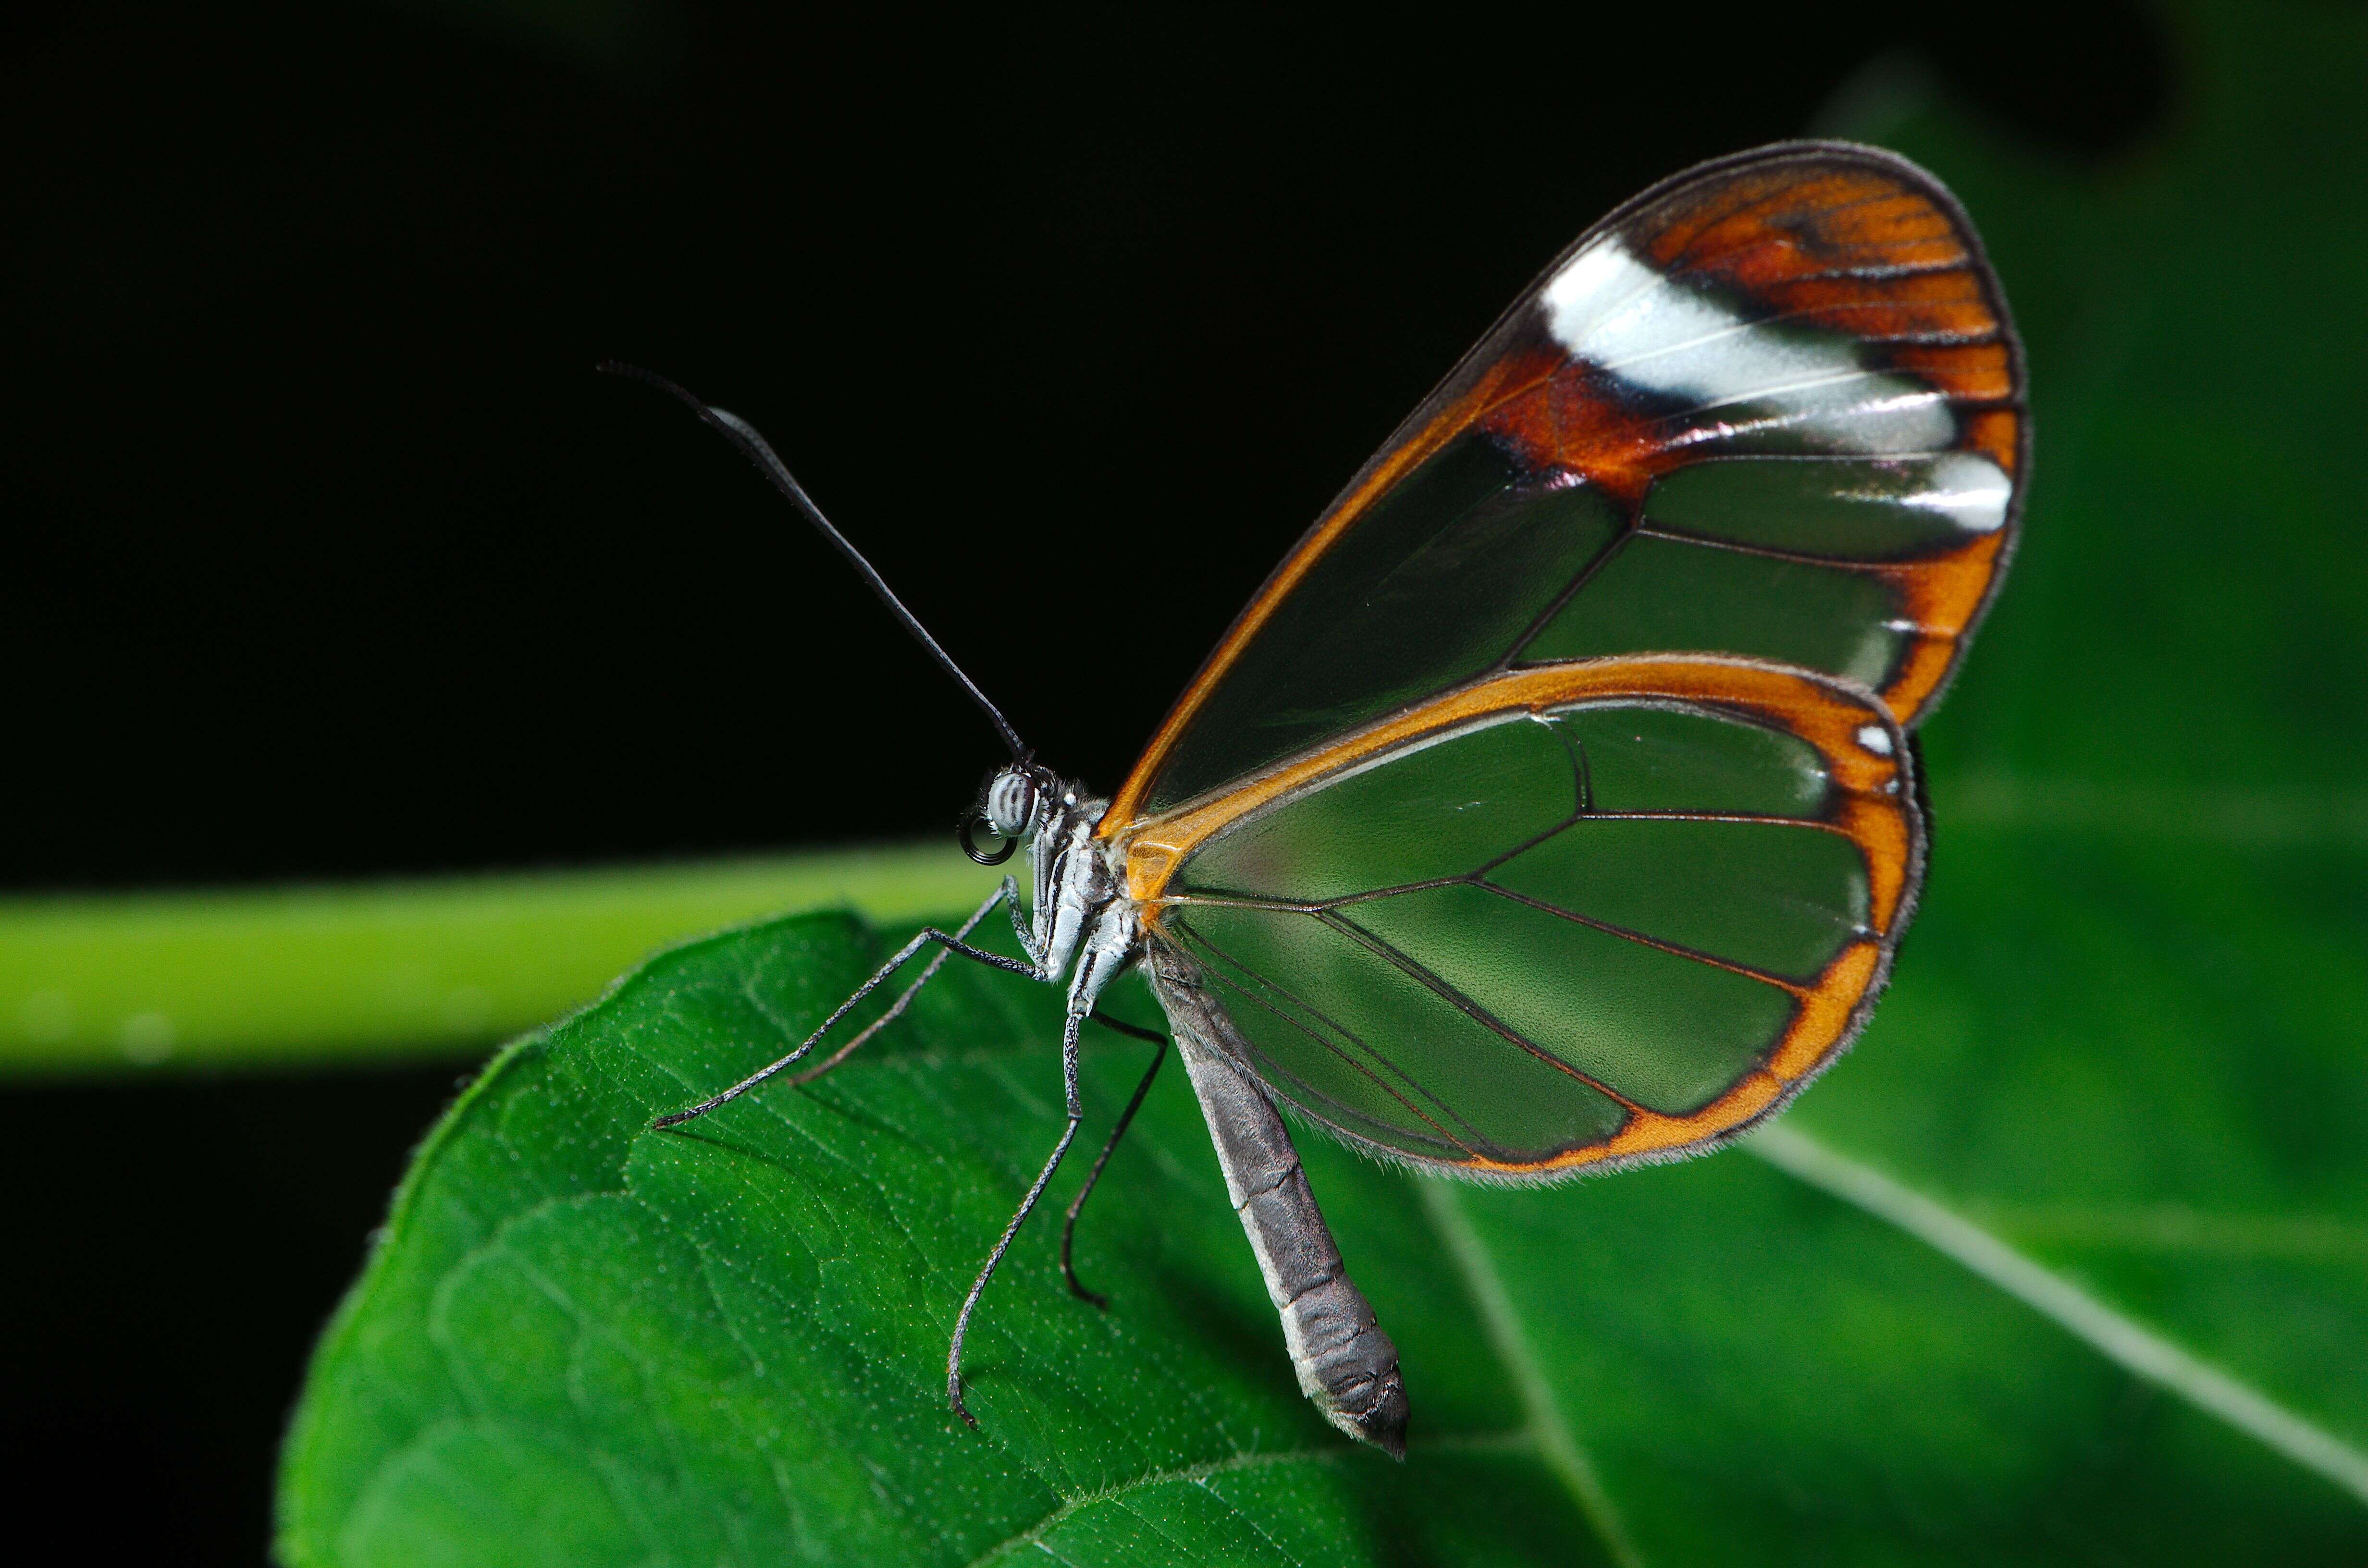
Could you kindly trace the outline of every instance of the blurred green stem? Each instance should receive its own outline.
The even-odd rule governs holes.
[[[679,938],[773,912],[839,905],[887,921],[940,914],[976,902],[995,879],[946,845],[933,843],[685,864],[248,891],[24,898],[0,902],[0,1074],[49,1075],[178,1067],[280,1067],[461,1056],[582,1004],[648,952]]]
[[[0,1076],[108,1073],[169,1066],[271,1068],[462,1056],[579,1006],[650,951],[682,937],[771,913],[839,905],[887,922],[949,914],[976,903],[996,879],[947,844],[926,842],[708,862],[226,892],[0,899]],[[1986,772],[1937,779],[1940,816],[1952,833],[2039,832],[2200,839],[2265,846],[2368,843],[2368,796],[2343,791],[2116,786]]]

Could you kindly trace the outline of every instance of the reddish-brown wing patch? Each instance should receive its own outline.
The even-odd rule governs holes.
[[[1964,216],[1939,185],[1906,161],[1871,149],[1805,142],[1724,160],[1680,176],[1622,208],[1567,250],[1431,395],[1276,568],[1187,688],[1115,798],[1100,831],[1114,836],[1134,821],[1178,739],[1315,562],[1359,525],[1381,497],[1459,436],[1478,428],[1538,472],[1569,474],[1637,508],[1655,480],[1691,462],[1744,449],[1726,411],[1669,411],[1600,368],[1568,355],[1543,328],[1539,291],[1587,246],[1611,234],[1664,276],[1721,301],[1757,324],[1775,324],[1847,341],[1868,369],[1902,376],[1942,397],[1952,415],[1953,449],[1987,457],[2019,488],[2027,442],[2020,357],[1999,292]],[[2012,544],[2011,511],[2005,527],[1910,562],[1825,562],[1887,580],[1908,646],[1879,693],[1903,726],[1912,727],[1944,685],[1965,637],[1983,611]]]

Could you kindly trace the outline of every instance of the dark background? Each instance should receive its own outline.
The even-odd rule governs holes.
[[[1565,17],[1563,32],[1455,9],[1380,33],[1242,16],[1092,32],[791,21],[760,11],[586,0],[582,6],[30,7],[0,23],[0,106],[10,150],[0,309],[13,373],[0,383],[0,649],[14,675],[2,876],[20,891],[232,882],[703,853],[945,829],[998,753],[988,730],[744,463],[676,406],[590,368],[611,355],[655,368],[755,421],[1049,762],[1107,790],[1256,582],[1359,463],[1543,261],[1618,199],[1694,160],[1809,130],[1839,92],[1879,90],[1881,69],[1928,71],[2008,135],[2070,161],[2129,156],[2179,113],[2156,24],[2128,7],[1716,12],[1662,6]],[[0,1464],[11,1517],[68,1525],[80,1561],[256,1562],[266,1547],[271,1454],[304,1357],[450,1071],[9,1090],[0,1197]]]

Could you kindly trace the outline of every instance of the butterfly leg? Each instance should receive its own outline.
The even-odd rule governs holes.
[[[1005,896],[1013,884],[1009,879],[978,908],[955,935],[932,927],[918,933],[841,1005],[795,1050],[696,1106],[653,1119],[652,1129],[662,1130],[691,1120],[735,1099],[804,1058],[825,1034],[924,948],[934,944],[943,949],[911,988],[894,1004],[883,1024],[901,1012],[917,989],[933,976],[946,957],[957,954],[989,966],[1034,977],[1033,965],[973,947],[963,938]],[[848,1049],[851,1051],[880,1026],[860,1034]]]
[[[1045,959],[1044,949],[1035,930],[1031,915],[1022,909],[1015,876],[1007,875],[1004,883],[1008,910],[1013,931],[1023,951],[1037,967],[1039,976],[1042,978]]]
[[[1073,1236],[1079,1213],[1136,1114],[1165,1060],[1169,1042],[1167,1034],[1114,1019],[1098,1009],[1090,1015],[1092,1020],[1122,1034],[1154,1042],[1157,1048],[1147,1068],[1093,1165],[1083,1186],[1066,1211],[1060,1249],[1061,1269],[1072,1293],[1099,1309],[1107,1309],[1108,1298],[1081,1285],[1073,1267]]]
[[[971,1426],[978,1426],[963,1401],[961,1359],[970,1321],[987,1285],[1019,1232],[1032,1212],[1073,1142],[1084,1115],[1079,1074],[1079,1040],[1084,1021],[1099,1014],[1094,1002],[1107,983],[1137,960],[1136,929],[1130,924],[1107,927],[1100,939],[1088,942],[1080,955],[1069,987],[1063,1038],[1062,1057],[1066,1121],[1057,1143],[983,1266],[959,1312],[948,1350],[948,1394],[950,1406]],[[1105,1017],[1099,1020],[1123,1032],[1149,1032]]]
[[[791,1077],[791,1085],[803,1085],[826,1074],[904,1013],[918,991],[929,983],[953,954],[952,949],[939,948],[920,974],[881,1016],[820,1063]],[[953,934],[965,940],[1000,900],[1016,906],[1016,881],[1008,875],[999,888]]]
[[[1064,1028],[1063,1059],[1066,1111],[1066,1122],[1055,1146],[989,1255],[961,1307],[950,1344],[947,1365],[947,1392],[951,1410],[974,1429],[979,1426],[963,1401],[961,1358],[972,1316],[988,1283],[1026,1220],[1030,1217],[1073,1142],[1084,1115],[1078,1078],[1078,1039],[1082,1024],[1092,1009],[1089,996],[1080,999],[1074,995]]]

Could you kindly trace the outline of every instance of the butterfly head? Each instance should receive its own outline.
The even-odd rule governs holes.
[[[1050,805],[1060,791],[1060,784],[1048,771],[1022,760],[1000,768],[988,778],[979,801],[966,817],[958,834],[963,848],[978,864],[996,865],[1008,858],[1022,839],[1039,828]],[[993,849],[981,849],[974,840],[974,831],[982,826],[1004,842]]]
[[[1041,809],[1043,781],[1038,778],[1036,768],[1015,765],[997,771],[989,781],[983,800],[983,813],[987,824],[997,835],[1008,838],[1022,836],[1034,825]]]

